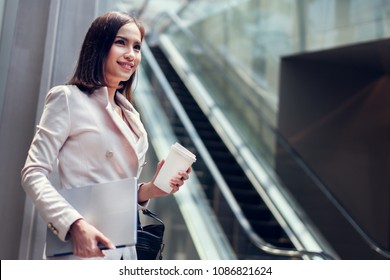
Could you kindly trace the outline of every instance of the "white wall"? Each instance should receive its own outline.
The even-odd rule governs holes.
[[[72,73],[85,34],[94,17],[112,6],[115,1],[83,0],[5,0],[0,45],[0,137],[0,222],[2,226],[0,233],[0,242],[2,246],[0,253],[0,259],[42,259],[44,237],[46,226],[35,212],[30,201],[26,196],[20,184],[20,171],[23,167],[36,125],[41,113],[43,105],[43,99],[49,88],[57,84],[66,82]]]

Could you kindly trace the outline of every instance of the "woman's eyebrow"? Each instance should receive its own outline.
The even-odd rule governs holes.
[[[125,41],[127,41],[129,40],[125,37],[119,35],[115,37],[117,38],[115,39],[121,39]]]

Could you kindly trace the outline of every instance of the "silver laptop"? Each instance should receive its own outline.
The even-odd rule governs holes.
[[[89,186],[59,191],[69,203],[84,217],[86,221],[94,226],[112,241],[117,248],[134,245],[136,244],[137,210],[137,178],[132,178]],[[63,242],[48,229],[46,241],[46,256],[50,257],[70,255],[73,254],[72,244],[71,241]]]

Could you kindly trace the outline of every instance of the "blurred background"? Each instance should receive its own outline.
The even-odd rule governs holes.
[[[136,16],[145,24],[147,33],[142,49],[143,59],[134,96],[135,103],[151,139],[147,162],[141,180],[151,178],[158,160],[165,158],[172,144],[177,141],[198,155],[192,176],[183,189],[173,196],[153,200],[149,207],[164,220],[166,226],[164,259],[390,259],[390,136],[389,132],[390,110],[390,1],[386,0],[213,0],[0,0],[0,223],[1,259],[42,259],[46,227],[20,186],[20,174],[49,88],[66,82],[72,74],[84,35],[93,19],[108,10],[121,10]]]

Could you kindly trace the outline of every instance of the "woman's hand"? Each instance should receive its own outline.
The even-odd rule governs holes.
[[[190,166],[190,168],[186,171],[179,171],[178,175],[177,175],[170,180],[170,186],[172,189],[171,194],[176,192],[179,191],[180,187],[184,184],[185,180],[188,180],[189,178],[189,173],[192,171]]]
[[[192,171],[192,168],[190,167],[185,171],[179,171],[177,175],[170,179],[170,186],[173,190],[169,193],[167,193],[156,186],[154,182],[163,165],[166,162],[163,160],[158,163],[156,171],[151,182],[143,184],[139,191],[138,196],[138,202],[146,201],[152,198],[157,197],[166,196],[170,194],[176,193],[185,182],[185,181],[189,179],[189,175]]]
[[[104,246],[109,249],[115,249],[115,247],[109,239],[93,226],[85,221],[84,219],[79,219],[72,224],[70,229],[71,239],[72,237],[73,251],[74,255],[83,258],[100,257],[104,257],[106,253],[99,248],[98,243],[100,243]]]

